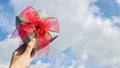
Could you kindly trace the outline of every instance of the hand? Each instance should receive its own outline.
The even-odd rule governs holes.
[[[24,45],[22,45],[15,50],[13,54],[9,68],[28,68],[29,65],[33,58],[34,54],[32,56],[31,53],[32,51],[35,46],[36,40],[34,38],[28,43],[27,47]]]

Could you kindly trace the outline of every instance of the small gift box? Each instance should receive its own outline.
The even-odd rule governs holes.
[[[16,29],[18,33],[18,34],[20,37],[23,43],[23,45],[27,45],[27,44],[32,38],[36,38],[36,43],[35,47],[36,53],[40,51],[42,49],[48,46],[50,42],[51,42],[56,38],[58,37],[59,30],[59,26],[58,19],[54,17],[47,17],[44,11],[42,10],[40,10],[36,11],[33,7],[29,6],[24,10],[23,10],[21,14],[18,16],[16,16]]]

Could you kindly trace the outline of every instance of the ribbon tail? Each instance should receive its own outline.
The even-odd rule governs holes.
[[[13,37],[17,32],[17,27],[12,34],[11,34],[9,38],[13,38]]]
[[[49,51],[49,47],[50,49],[49,44],[46,49],[46,58],[48,57]]]

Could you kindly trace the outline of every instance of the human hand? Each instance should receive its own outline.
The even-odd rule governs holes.
[[[29,65],[33,58],[34,54],[31,55],[31,53],[33,49],[35,46],[36,41],[34,37],[28,44],[27,47],[24,45],[22,45],[15,50],[13,54],[9,68],[28,68]]]

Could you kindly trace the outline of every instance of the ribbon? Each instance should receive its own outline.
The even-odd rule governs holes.
[[[21,16],[17,16],[16,19],[16,28],[20,37],[23,42],[24,42],[28,39],[27,38],[31,39],[31,38],[35,37],[37,41],[36,44],[36,49],[37,51],[49,45],[49,43],[57,37],[59,32],[59,28],[58,19],[54,17],[50,17],[44,16],[46,17],[42,16],[42,14],[38,11],[36,11],[33,7],[29,6],[24,10],[23,10],[21,14],[19,15]]]

